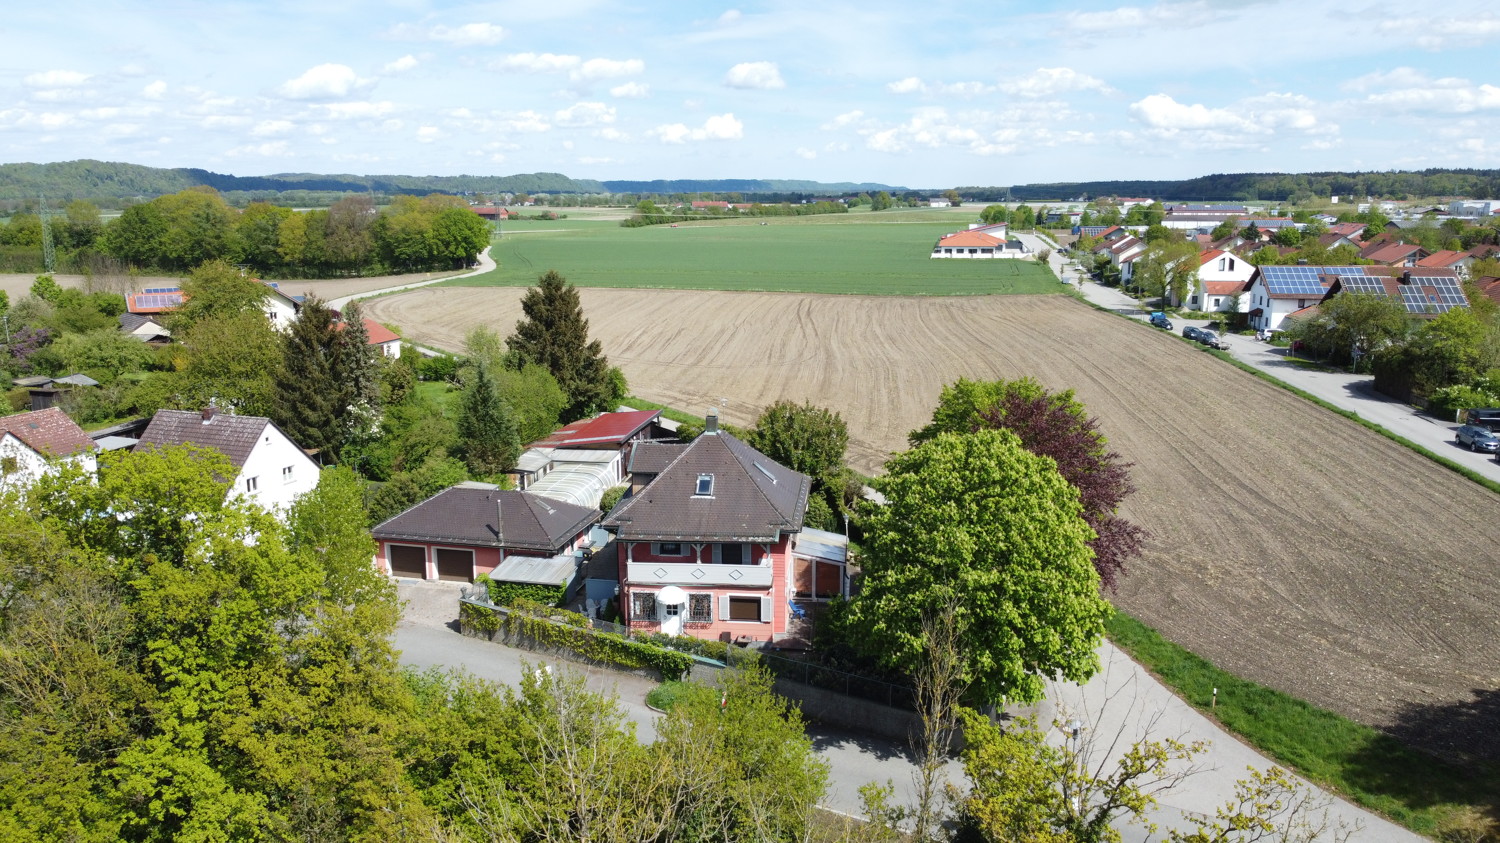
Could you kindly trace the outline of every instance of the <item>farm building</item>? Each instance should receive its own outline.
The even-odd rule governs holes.
[[[1029,253],[1019,241],[1006,241],[1003,236],[998,237],[978,230],[967,230],[946,235],[939,239],[934,246],[931,254],[931,258],[986,259],[1022,257]]]

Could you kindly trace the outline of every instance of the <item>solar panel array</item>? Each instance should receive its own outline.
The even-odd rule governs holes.
[[[1369,293],[1383,295],[1388,295],[1381,277],[1359,274],[1355,275],[1339,275],[1341,289],[1346,292]]]
[[[1450,277],[1420,277],[1412,279],[1411,284],[1402,286],[1402,297],[1408,311],[1414,313],[1444,313],[1456,307],[1466,306],[1467,302],[1456,280]]]
[[[1319,277],[1325,275],[1338,275],[1352,267],[1322,267],[1297,265],[1295,266],[1261,266],[1259,269],[1267,287],[1267,292],[1272,295],[1322,296],[1326,291],[1326,287],[1320,282]]]
[[[148,294],[180,293],[180,288],[176,287],[161,287],[159,288],[148,288],[144,289],[143,293]]]
[[[168,293],[145,293],[134,297],[134,306],[138,309],[148,309],[176,307],[182,303],[183,299],[181,290]]]

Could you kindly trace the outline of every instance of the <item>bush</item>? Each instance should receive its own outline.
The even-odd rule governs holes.
[[[647,704],[659,710],[666,711],[671,709],[684,695],[690,688],[687,682],[677,681],[669,681],[663,683],[650,691],[646,697]]]
[[[629,490],[628,485],[619,485],[606,490],[602,496],[599,509],[607,514],[616,506]]]
[[[1427,410],[1436,417],[1458,421],[1463,409],[1500,406],[1500,396],[1488,391],[1470,386],[1451,386],[1438,389],[1429,396]]]
[[[536,584],[491,581],[486,577],[480,577],[486,582],[491,604],[499,606],[507,606],[532,604],[549,608],[557,607],[564,601],[566,593],[565,585],[551,586]]]
[[[446,353],[435,357],[421,357],[415,367],[419,380],[426,381],[449,382],[455,381],[459,366],[459,359]]]

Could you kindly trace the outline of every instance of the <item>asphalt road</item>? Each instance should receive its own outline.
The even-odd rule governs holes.
[[[1159,798],[1161,803],[1151,817],[1159,826],[1188,828],[1185,816],[1211,813],[1231,798],[1236,780],[1245,777],[1247,767],[1266,768],[1273,764],[1226,733],[1174,695],[1106,641],[1101,650],[1102,672],[1083,686],[1059,682],[1050,686],[1048,699],[1033,711],[1014,711],[1046,723],[1076,719],[1082,724],[1080,745],[1089,755],[1091,768],[1112,764],[1132,742],[1144,737],[1209,741],[1209,750],[1195,761],[1195,773]],[[399,589],[407,605],[394,639],[403,664],[419,668],[435,667],[462,670],[499,683],[515,684],[525,669],[551,663],[553,670],[583,671],[589,688],[614,695],[642,741],[654,740],[660,715],[645,705],[645,696],[656,683],[639,677],[553,659],[460,635],[456,630],[458,584],[400,580]],[[817,754],[830,764],[830,785],[822,803],[824,808],[856,816],[860,813],[858,787],[871,782],[894,784],[898,804],[913,804],[915,766],[909,748],[890,741],[812,725],[807,728]],[[1330,827],[1359,828],[1355,840],[1379,843],[1408,843],[1422,838],[1354,806],[1320,792],[1319,816],[1326,807]],[[1123,825],[1119,828],[1128,843],[1144,842],[1150,837],[1143,826]],[[955,760],[947,768],[949,781],[962,785],[962,769]],[[1070,738],[1055,730],[1052,738],[1059,743]]]

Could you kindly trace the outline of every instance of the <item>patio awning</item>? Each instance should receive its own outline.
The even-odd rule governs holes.
[[[577,558],[574,553],[570,552],[550,557],[534,557],[515,555],[509,557],[491,572],[490,577],[493,581],[537,584],[554,586],[565,584],[570,580],[577,566]]]

